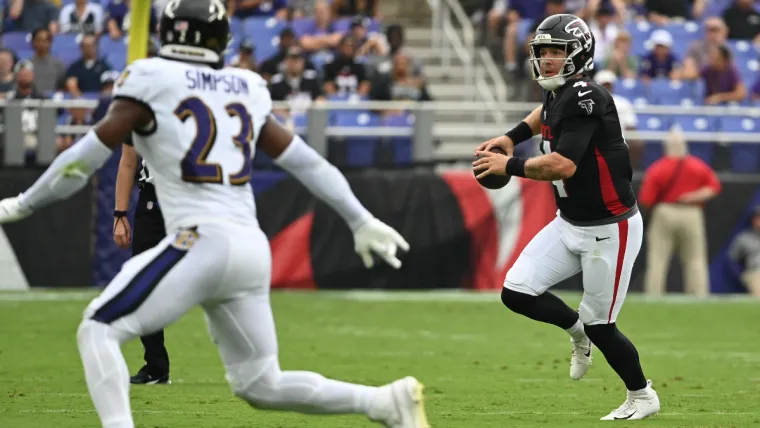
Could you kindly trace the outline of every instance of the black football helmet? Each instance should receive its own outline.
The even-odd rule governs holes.
[[[538,26],[533,39],[529,42],[530,50],[530,66],[533,77],[544,89],[555,90],[564,84],[568,78],[592,70],[594,66],[595,39],[588,26],[582,19],[570,14],[557,14],[547,18]],[[550,76],[543,76],[541,69],[541,61],[553,60],[564,59],[565,63],[557,75]],[[546,46],[556,47],[564,50],[567,58],[541,58],[541,48]]]
[[[222,0],[170,0],[163,11],[159,25],[160,49],[160,56],[169,59],[190,62],[211,64],[216,67],[224,66],[224,54],[231,40],[230,25],[225,4]]]

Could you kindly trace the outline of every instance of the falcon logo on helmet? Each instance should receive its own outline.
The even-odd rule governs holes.
[[[584,49],[588,51],[592,44],[592,35],[590,30],[586,24],[582,19],[578,18],[571,22],[565,27],[565,31],[579,39],[583,41],[583,45]]]
[[[595,40],[587,24],[581,19],[574,15],[566,14],[557,14],[546,18],[539,26],[534,37],[530,42],[530,55],[529,60],[533,77],[544,89],[554,91],[566,83],[567,79],[593,69],[594,61]],[[565,51],[561,56],[558,51]],[[553,57],[547,55],[552,53]]]

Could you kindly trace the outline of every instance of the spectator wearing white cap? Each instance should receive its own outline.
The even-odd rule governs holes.
[[[611,70],[600,70],[594,77],[594,81],[607,89],[612,95],[618,113],[624,136],[627,130],[634,132],[637,130],[638,120],[632,104],[629,100],[622,96],[614,93],[614,87],[617,81],[616,75]],[[637,166],[643,150],[643,143],[639,140],[626,140],[629,146],[630,152],[631,162],[633,166]]]
[[[640,77],[646,81],[650,79],[661,78],[679,79],[681,72],[681,66],[677,57],[672,53],[671,49],[673,42],[671,34],[667,31],[659,28],[652,33],[648,42],[652,48],[652,52],[642,59],[640,71]]]

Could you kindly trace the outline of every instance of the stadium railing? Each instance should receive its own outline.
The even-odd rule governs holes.
[[[432,20],[433,48],[439,49],[442,66],[451,66],[452,52],[465,68],[465,85],[474,86],[475,81],[473,52],[476,52],[475,43],[475,31],[470,21],[458,1],[454,0],[426,0],[432,12]],[[474,93],[466,95],[470,99],[474,98]],[[452,23],[452,15],[456,24]]]
[[[306,111],[304,119],[294,126],[294,130],[301,135],[321,154],[327,154],[328,139],[334,137],[403,137],[411,140],[413,162],[428,163],[440,160],[468,160],[471,156],[473,147],[463,146],[459,156],[443,158],[437,154],[435,142],[443,137],[457,137],[486,140],[502,134],[516,124],[521,118],[535,107],[536,103],[508,102],[492,102],[488,103],[467,101],[455,102],[391,102],[365,101],[359,102],[328,101],[312,104]],[[56,156],[55,136],[63,134],[84,134],[90,129],[90,125],[59,125],[59,109],[78,108],[94,109],[98,104],[98,100],[21,100],[17,101],[0,101],[0,106],[3,110],[4,124],[0,129],[4,135],[4,165],[24,165],[24,153],[22,119],[25,110],[37,110],[38,161],[42,164],[49,163]],[[760,107],[652,106],[635,107],[636,114],[659,118],[693,117],[697,120],[707,119],[724,120],[728,118],[738,118],[760,125]],[[760,144],[760,126],[727,131],[714,127],[707,127],[705,131],[685,129],[683,133],[687,141],[740,144]],[[500,123],[474,123],[468,126],[452,125],[437,119],[437,113],[450,112],[491,112],[494,108],[514,119]],[[409,119],[403,126],[378,126],[379,122],[369,122],[358,120],[354,122],[336,121],[335,117],[340,111],[369,116],[384,110],[404,111]],[[669,133],[669,129],[647,130],[646,125],[640,123],[638,131],[626,131],[626,138],[650,141],[663,141]],[[289,103],[277,102],[274,108],[289,109]]]

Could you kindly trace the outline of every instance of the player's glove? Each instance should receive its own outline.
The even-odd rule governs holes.
[[[401,267],[402,263],[396,256],[397,251],[400,247],[404,252],[409,250],[409,245],[401,235],[397,231],[376,218],[372,218],[354,232],[355,251],[363,260],[365,267],[369,268],[373,267],[374,263],[372,253],[376,254],[392,267],[396,269]]]
[[[20,204],[20,195],[18,196],[0,200],[0,224],[14,222],[23,219],[32,214],[32,210],[24,207]]]

